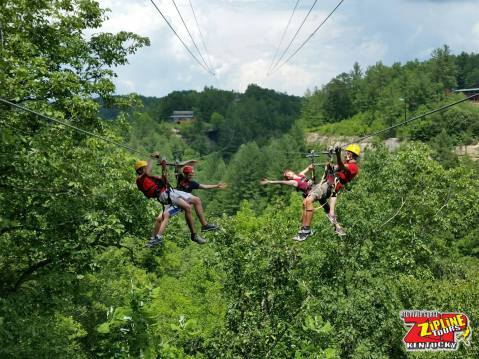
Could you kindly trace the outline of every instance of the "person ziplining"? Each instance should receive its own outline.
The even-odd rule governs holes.
[[[344,162],[341,158],[341,147],[336,147],[335,151],[337,163],[334,167],[328,162],[321,182],[313,187],[304,201],[304,209],[302,219],[302,225],[298,233],[293,239],[299,241],[303,241],[309,237],[312,233],[310,226],[313,218],[314,211],[313,202],[318,199],[328,219],[335,228],[335,233],[341,236],[347,235],[337,220],[335,209],[337,201],[337,196],[344,185],[350,182],[353,178],[357,176],[359,169],[356,161],[360,155],[360,146],[357,144],[350,144],[345,149],[346,152]]]
[[[177,181],[176,189],[191,194],[194,189],[222,189],[226,188],[226,183],[210,184],[201,184],[193,180],[194,172],[193,166],[196,162],[196,160],[190,160],[182,163],[175,163],[175,174]],[[164,206],[164,211],[157,217],[157,227],[160,228],[161,224],[166,225],[170,218],[182,212],[182,208],[169,204]],[[217,229],[216,226],[207,223],[205,218],[201,200],[199,197],[193,196],[192,203],[196,203],[195,209],[201,224],[203,232]],[[184,166],[182,171],[180,171],[182,166]]]
[[[357,144],[350,144],[345,149],[346,152],[344,162],[341,158],[341,147],[335,147],[337,163],[334,167],[331,163],[326,164],[325,172],[320,183],[315,185],[312,180],[306,178],[307,173],[314,170],[314,164],[309,165],[305,170],[297,174],[290,170],[283,171],[285,180],[272,181],[267,179],[260,180],[260,184],[264,185],[271,184],[280,184],[293,186],[303,193],[304,200],[302,213],[301,226],[297,234],[292,240],[303,241],[312,235],[311,224],[313,218],[314,208],[313,203],[317,200],[321,205],[328,219],[333,225],[335,229],[335,233],[340,236],[347,235],[337,220],[335,210],[338,194],[345,184],[349,183],[353,178],[357,176],[359,168],[356,161],[360,155],[360,146]]]
[[[195,181],[193,179],[195,173],[193,165],[187,165],[183,167],[182,171],[177,174],[177,189],[185,192],[192,193],[193,190],[198,189],[224,189],[228,186],[222,182],[215,184],[202,184]]]
[[[284,180],[268,180],[267,178],[263,178],[259,183],[263,185],[276,184],[287,185],[295,187],[299,192],[302,192],[303,197],[307,197],[313,185],[313,181],[306,176],[308,173],[314,169],[314,165],[310,165],[305,169],[298,173],[296,173],[290,169],[284,170],[283,174]]]
[[[138,188],[148,199],[153,198],[157,199],[164,207],[162,213],[156,218],[152,236],[150,240],[145,246],[149,248],[162,244],[164,233],[170,217],[181,210],[185,213],[185,219],[191,234],[191,240],[199,244],[205,244],[207,241],[196,233],[191,207],[193,206],[202,226],[201,229],[204,232],[219,229],[216,225],[207,223],[204,214],[201,201],[198,197],[194,196],[190,193],[171,188],[168,182],[167,175],[164,173],[161,177],[152,175],[152,159],[147,161],[141,160],[136,161],[134,167],[137,174],[136,183]],[[154,153],[150,157],[160,159],[159,153]]]
[[[284,184],[293,186],[299,189],[306,198],[303,203],[302,225],[295,239],[301,241],[306,239],[312,234],[310,226],[312,220],[314,208],[312,204],[315,200],[322,202],[322,206],[338,235],[345,235],[344,231],[337,221],[335,214],[336,197],[342,186],[352,180],[359,173],[356,161],[360,154],[360,148],[358,144],[347,144],[336,148],[337,166],[328,165],[320,185],[313,186],[305,185],[304,181],[310,183],[301,178],[305,175],[304,171],[298,175],[293,172],[287,174],[286,181],[271,181],[264,179],[260,184]],[[201,201],[189,193],[171,189],[166,176],[160,177],[152,176],[151,171],[152,165],[151,161],[138,160],[134,166],[137,176],[137,185],[147,198],[156,198],[164,205],[172,205],[160,215],[155,224],[153,236],[146,246],[150,247],[162,243],[162,236],[171,213],[186,209],[185,218],[191,233],[192,240],[200,244],[205,244],[205,240],[196,234],[191,212],[191,204],[195,207],[195,213],[202,212]],[[38,118],[61,125],[123,149],[144,155],[144,152],[96,133],[80,128],[69,123],[38,112],[0,97],[0,102],[11,107],[34,115]],[[356,140],[358,142],[412,122],[433,114],[447,110],[452,107],[477,97],[478,93],[471,95],[405,120],[401,122],[364,136]],[[215,225],[209,225],[204,221],[202,231],[216,229]],[[346,146],[346,157],[343,163],[341,159],[341,149]],[[159,154],[154,154],[154,158],[159,158]],[[217,188],[221,188],[221,184],[216,184]],[[314,166],[307,169],[314,170]]]

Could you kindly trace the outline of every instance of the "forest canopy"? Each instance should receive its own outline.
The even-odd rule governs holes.
[[[158,149],[168,160],[198,158],[196,178],[201,183],[227,182],[227,190],[199,191],[208,217],[222,228],[208,235],[204,247],[192,243],[181,215],[170,220],[163,247],[143,248],[161,204],[146,200],[136,187],[133,165],[138,156],[101,139],[1,103],[0,109],[0,358],[407,358],[402,339],[406,332],[398,313],[407,308],[467,313],[473,333],[471,346],[461,345],[457,352],[434,354],[442,358],[477,358],[479,319],[479,171],[477,162],[456,156],[451,150],[458,144],[476,144],[479,136],[479,107],[471,101],[386,134],[408,140],[396,151],[390,152],[379,139],[360,156],[360,175],[340,197],[337,213],[348,234],[340,240],[321,211],[315,213],[313,236],[301,244],[290,240],[298,228],[302,197],[287,187],[259,186],[260,178],[279,178],[286,167],[299,172],[310,163],[303,155],[314,147],[319,151],[323,146],[304,143],[306,133],[360,136],[402,121],[405,115],[413,116],[464,97],[450,91],[479,84],[479,54],[455,54],[446,46],[436,49],[428,60],[387,66],[379,62],[363,70],[357,65],[301,98],[251,84],[243,93],[210,88],[199,91],[177,91],[161,98],[115,95],[114,67],[126,64],[130,56],[149,43],[149,39],[129,32],[98,33],[107,14],[94,0],[40,1],[7,0],[0,13],[3,41],[0,59],[0,98],[147,153]],[[170,122],[169,117],[176,110],[195,111],[195,120],[180,124]]]

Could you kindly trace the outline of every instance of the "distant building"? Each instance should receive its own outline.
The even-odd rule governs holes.
[[[191,122],[193,119],[194,121],[194,112],[192,111],[173,111],[173,113],[170,117],[170,121],[174,122],[178,124],[180,123]]]
[[[471,96],[475,94],[478,95],[478,96],[477,96],[469,100],[476,103],[479,103],[479,87],[479,83],[475,88],[459,89],[453,91],[453,92],[458,93],[462,93],[466,96]]]

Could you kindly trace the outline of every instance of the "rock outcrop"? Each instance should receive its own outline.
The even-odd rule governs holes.
[[[342,136],[327,136],[318,134],[313,132],[306,135],[306,144],[319,144],[324,145],[327,147],[334,147],[340,145],[357,141],[358,137]],[[479,143],[474,145],[466,145],[456,146],[454,151],[457,155],[462,156],[468,155],[474,160],[479,161]],[[391,151],[395,150],[405,141],[401,141],[397,138],[389,138],[384,141],[385,146]],[[362,150],[372,146],[372,142],[364,141],[360,143],[360,145]]]

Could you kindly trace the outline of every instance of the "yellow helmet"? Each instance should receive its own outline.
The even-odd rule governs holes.
[[[349,144],[345,149],[345,150],[353,153],[358,156],[360,156],[360,154],[361,150],[359,145],[357,144]]]
[[[148,162],[143,160],[137,160],[134,165],[134,169],[137,170],[140,168],[144,167],[148,165]]]

